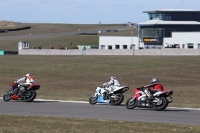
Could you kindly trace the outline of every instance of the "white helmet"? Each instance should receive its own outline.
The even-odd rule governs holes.
[[[116,79],[116,77],[112,76],[108,79],[110,80],[108,81]]]
[[[158,81],[158,79],[157,78],[153,78],[151,81],[151,83],[157,83]]]
[[[26,74],[25,76],[30,76],[30,74]]]

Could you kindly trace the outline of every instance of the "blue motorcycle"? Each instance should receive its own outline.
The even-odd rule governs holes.
[[[125,86],[115,87],[112,94],[110,94],[108,90],[106,88],[110,87],[109,85],[105,83],[105,84],[98,86],[94,95],[91,96],[89,100],[89,103],[92,105],[99,103],[107,103],[111,105],[115,105],[115,106],[119,105],[123,102],[124,98],[124,97],[123,93],[129,90],[129,87]]]

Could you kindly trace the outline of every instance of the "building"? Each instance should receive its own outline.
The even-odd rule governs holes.
[[[199,34],[200,30],[200,11],[198,10],[184,9],[160,9],[162,10],[146,11],[142,12],[144,13],[148,13],[149,19],[149,21],[143,22],[138,24],[140,33],[139,31],[139,36],[141,40],[140,42],[141,42],[140,46],[148,45],[150,46],[155,45],[158,47],[169,47],[173,45],[178,46],[182,47],[180,48],[195,48],[191,46],[193,43],[200,43],[200,40],[195,40],[195,42],[193,42],[194,38],[190,38],[192,37],[194,33],[191,32],[196,32],[195,34]],[[183,39],[183,35],[185,39],[186,37],[188,41],[178,41]],[[181,45],[186,45],[186,43],[190,43],[190,45],[186,47]],[[170,40],[169,42],[167,41]]]
[[[135,45],[138,44],[138,37],[135,37],[131,36],[133,37],[123,36],[100,36],[99,39],[99,45],[100,45],[99,49],[135,49]]]
[[[137,49],[146,48],[144,47],[148,46],[148,48],[154,48],[158,49],[165,48],[183,48],[200,49],[200,10],[182,9],[160,9],[162,10],[146,11],[142,12],[144,13],[148,13],[149,19],[148,21],[140,23],[137,24],[138,30],[138,36],[136,37],[115,37],[117,36],[110,37],[100,36],[99,39],[99,49],[122,49],[127,48],[123,46],[127,44],[127,47],[131,47]]]

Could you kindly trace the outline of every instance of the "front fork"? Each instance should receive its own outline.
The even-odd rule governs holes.
[[[99,96],[98,95],[96,92],[94,95],[91,96],[95,98]]]

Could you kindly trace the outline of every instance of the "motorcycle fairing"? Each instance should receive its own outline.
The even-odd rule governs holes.
[[[97,103],[109,103],[111,101],[109,100],[104,100],[102,95],[99,95],[97,101]]]
[[[17,100],[18,98],[19,97],[15,94],[10,98],[13,100]]]
[[[97,87],[95,95],[97,95],[98,96],[97,103],[108,103],[111,101],[109,100],[104,100],[103,97],[103,93],[107,90],[103,89],[105,88]]]
[[[114,92],[119,91],[117,90],[127,89],[126,92],[129,88],[126,86],[121,86],[119,87],[115,87]]]

